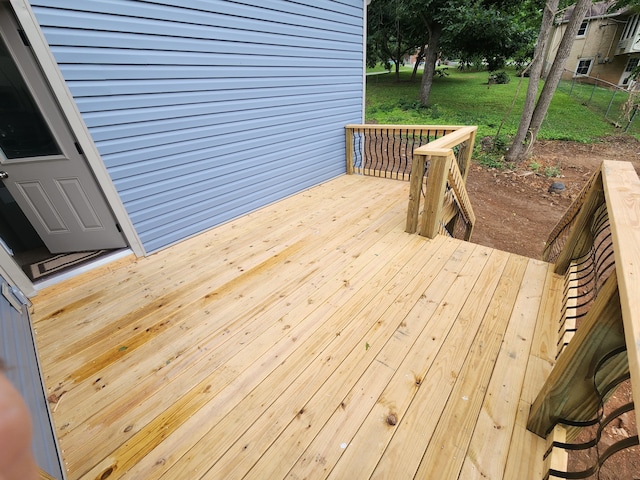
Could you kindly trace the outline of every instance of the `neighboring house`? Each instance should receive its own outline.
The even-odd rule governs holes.
[[[582,81],[591,82],[598,79],[614,85],[627,86],[630,80],[629,76],[640,61],[640,15],[629,9],[610,11],[612,2],[597,2],[590,7],[579,29],[565,68],[563,79],[581,78]],[[569,7],[556,24],[547,50],[545,70],[550,68],[574,7]]]
[[[364,43],[366,0],[184,0],[177,2],[166,0],[0,0],[0,280],[4,296],[0,296],[0,356],[15,367],[13,380],[30,403],[37,437],[44,444],[34,446],[41,462],[55,471],[56,453],[42,388],[39,381],[25,298],[38,292],[12,256],[11,243],[45,246],[51,253],[106,249],[130,249],[138,258],[178,243],[205,230],[345,173],[345,124],[364,122]]]
[[[1,125],[2,171],[6,173],[5,185],[51,252],[129,248],[138,256],[145,256],[229,220],[344,173],[344,125],[363,122],[365,0],[232,1],[217,0],[151,1],[119,0],[0,0],[0,58],[4,73],[0,90],[6,122]],[[5,251],[0,249],[0,271],[29,295],[36,291]]]

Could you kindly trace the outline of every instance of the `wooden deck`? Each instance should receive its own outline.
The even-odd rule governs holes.
[[[409,184],[398,181],[356,176],[343,176],[136,262],[130,257],[44,290],[34,299],[33,320],[52,411],[69,479],[229,479],[233,478],[526,479],[541,479],[545,441],[524,429],[530,406],[550,370],[556,341],[553,321],[559,310],[562,282],[546,263],[439,236],[433,240],[404,232]]]

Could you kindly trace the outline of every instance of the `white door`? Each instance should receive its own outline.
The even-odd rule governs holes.
[[[21,37],[17,23],[6,4],[0,1],[0,177],[51,253],[120,248],[127,246],[125,240],[99,188],[46,83],[30,50]]]

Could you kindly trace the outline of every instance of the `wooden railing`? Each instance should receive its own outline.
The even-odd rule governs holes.
[[[407,214],[406,231],[433,238],[439,233],[469,240],[475,223],[475,216],[467,194],[465,184],[469,169],[477,127],[462,127],[414,151],[412,171],[427,171],[424,177],[412,176]],[[421,211],[421,201],[424,196],[424,205]],[[422,211],[422,220],[418,221]]]
[[[563,438],[574,439],[582,426],[597,425],[595,437],[601,436],[601,430],[622,412],[624,408],[603,418],[604,404],[619,384],[630,379],[633,398],[640,398],[640,181],[630,163],[605,161],[588,183],[579,197],[553,231],[544,253],[545,259],[555,263],[556,273],[565,275],[565,301],[558,329],[560,333],[557,362],[531,408],[528,424],[530,430],[543,437],[559,434],[564,440],[554,442],[549,452],[569,449]],[[615,444],[603,452],[599,452],[592,467],[579,473],[586,476],[568,476],[552,468],[548,472],[549,478],[585,478],[598,470],[601,463],[620,449],[639,444],[636,435]],[[596,438],[581,444],[581,448],[590,448],[600,440]],[[635,408],[631,404],[625,408],[631,411]]]
[[[406,231],[410,233],[416,233],[420,222],[419,234],[432,238],[439,233],[469,240],[476,219],[466,191],[465,183],[470,164],[477,127],[402,125],[346,125],[346,149],[347,173],[374,176],[411,181]],[[421,171],[421,176],[412,174]],[[418,221],[422,211],[422,222]]]
[[[405,180],[410,179],[414,150],[419,147],[453,132],[461,127],[420,125],[386,125],[372,124],[356,125],[352,124],[346,126],[346,149],[347,173]]]

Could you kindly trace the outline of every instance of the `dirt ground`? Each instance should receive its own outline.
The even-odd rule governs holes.
[[[640,175],[640,141],[628,136],[607,137],[602,143],[588,145],[571,142],[551,141],[541,141],[536,144],[531,158],[522,165],[514,169],[500,170],[473,165],[467,181],[467,187],[477,219],[471,241],[533,258],[539,258],[549,234],[593,172],[603,160],[631,161]],[[640,448],[636,448],[614,455],[605,464],[599,476],[589,477],[601,480],[640,480]],[[602,447],[637,433],[635,418],[632,412],[624,416],[602,434]],[[579,457],[574,455],[570,462],[570,470],[581,470],[591,465],[588,457],[593,457],[596,453],[590,452]],[[611,403],[619,404],[625,399],[630,399],[630,389],[628,383],[617,390]],[[561,193],[549,193],[549,188],[554,181],[564,182],[566,189]],[[538,166],[535,173],[528,167],[533,164]],[[545,175],[557,171],[560,175],[553,177]]]
[[[536,144],[531,158],[514,170],[502,170],[487,168],[474,164],[469,174],[467,186],[477,220],[471,241],[485,245],[539,259],[549,234],[593,172],[603,160],[631,161],[640,173],[640,142],[631,136],[608,137],[604,142],[597,144],[581,144],[573,142],[541,141]],[[563,182],[567,188],[561,194],[547,192],[554,181]],[[545,170],[552,171],[558,168],[560,177],[546,177]],[[528,166],[532,164],[540,165],[535,174]]]

